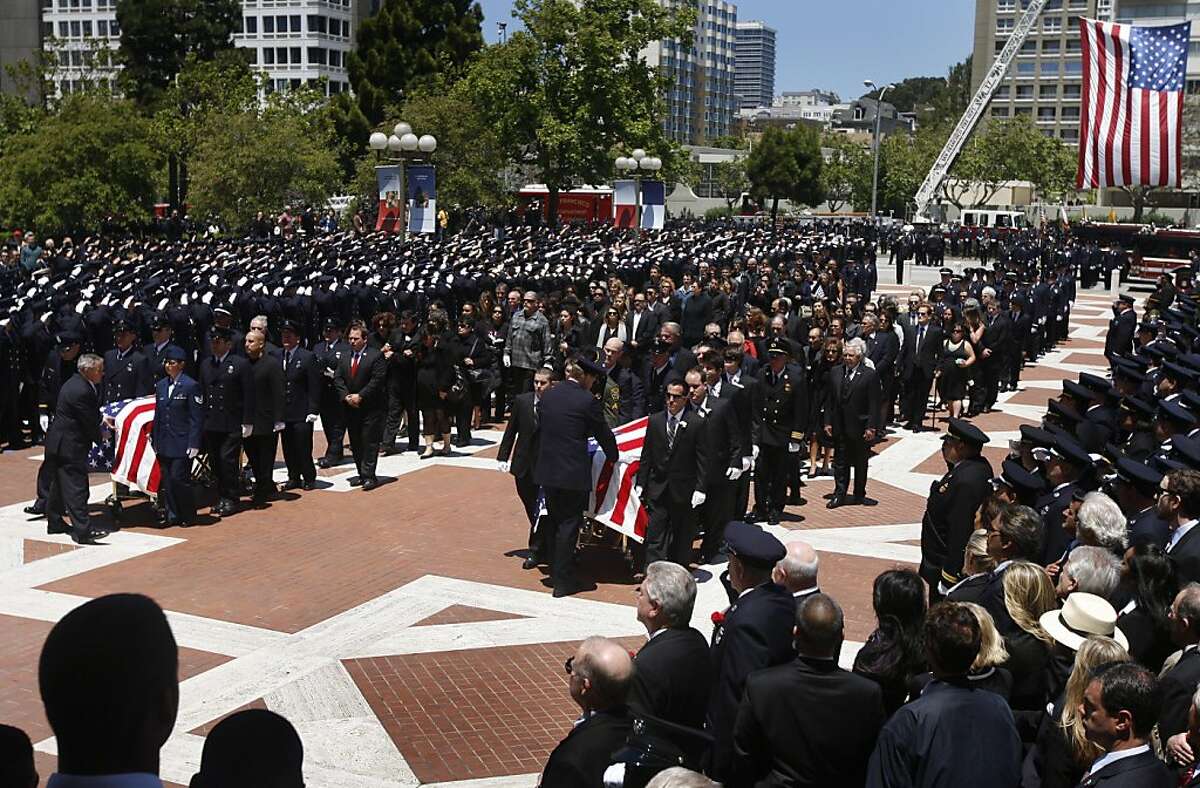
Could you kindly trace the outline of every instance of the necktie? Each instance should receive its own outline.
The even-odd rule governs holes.
[[[540,418],[540,400],[535,400],[533,406],[533,420],[535,429],[539,426]]]
[[[351,369],[350,368],[352,378],[356,376],[359,364],[360,357],[361,353],[355,353],[352,360]]]
[[[668,418],[667,432],[668,450],[672,450],[678,424],[678,417],[673,415]]]
[[[285,354],[284,367],[286,370],[290,365],[290,360],[292,356],[293,350],[288,350]]]
[[[918,351],[922,344],[925,331],[925,327],[921,326],[918,331],[917,346]]]

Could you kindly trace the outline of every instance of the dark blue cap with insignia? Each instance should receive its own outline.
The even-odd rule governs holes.
[[[1034,446],[1049,447],[1054,441],[1054,435],[1045,429],[1028,424],[1024,424],[1019,427],[1021,440]]]
[[[125,332],[134,333],[135,331],[130,322],[124,319],[119,319],[113,323],[113,330],[114,334],[125,333]]]
[[[599,377],[603,377],[607,375],[607,371],[602,365],[591,359],[584,356],[577,356],[574,361],[588,374]]]
[[[1123,378],[1138,383],[1143,382],[1148,378],[1137,365],[1123,362],[1121,359],[1117,359],[1113,365],[1114,378]]]
[[[1074,381],[1067,380],[1063,382],[1063,389],[1064,393],[1072,397],[1088,403],[1092,398],[1092,392],[1084,386]]]
[[[1193,469],[1200,469],[1200,440],[1181,434],[1171,436],[1172,452],[1170,456],[1183,462]]]
[[[1049,399],[1047,409],[1048,415],[1063,421],[1069,426],[1079,422],[1082,418],[1080,414],[1073,408],[1055,399]]]
[[[323,330],[340,329],[343,327],[342,321],[335,317],[327,317],[323,323]]]
[[[1028,471],[1020,462],[1007,458],[1001,465],[1002,470],[1000,475],[992,479],[993,488],[1002,484],[1017,490],[1026,491],[1035,494],[1045,489],[1045,482],[1038,474]]]
[[[1053,455],[1079,467],[1089,467],[1093,462],[1087,451],[1077,442],[1072,438],[1061,434],[1050,448]]]
[[[183,348],[173,344],[168,344],[165,348],[162,355],[164,361],[168,360],[177,361],[186,361],[187,358],[186,353]]]
[[[780,337],[776,337],[771,339],[767,346],[767,354],[776,354],[791,355],[791,349],[787,340]]]
[[[730,521],[725,530],[725,540],[728,553],[747,563],[764,567],[772,567],[786,555],[786,548],[776,537],[756,526],[740,521]]]
[[[1194,381],[1197,374],[1196,371],[1170,361],[1165,361],[1163,364],[1164,375],[1175,380],[1181,384],[1189,384]]]
[[[1122,398],[1120,408],[1125,411],[1132,413],[1136,416],[1148,419],[1153,418],[1156,412],[1156,405],[1138,397],[1127,396]]]
[[[281,325],[281,332],[290,332],[300,336],[302,332],[298,321],[291,319],[285,319]]]
[[[1081,385],[1095,394],[1105,394],[1109,392],[1111,388],[1111,384],[1108,379],[1098,375],[1090,373],[1081,373],[1079,377],[1079,382]]]
[[[209,334],[210,338],[215,339],[231,340],[233,336],[232,328],[214,325],[210,329]]]
[[[1160,417],[1186,425],[1190,425],[1195,424],[1197,416],[1177,402],[1162,400],[1158,401],[1158,413]]]
[[[1153,495],[1160,483],[1163,473],[1143,463],[1128,457],[1121,457],[1116,460],[1115,468],[1118,479],[1134,487],[1144,494]]]
[[[150,328],[156,330],[171,327],[170,322],[165,314],[161,313],[156,313],[152,318],[150,322]]]
[[[76,332],[70,331],[63,331],[56,336],[56,344],[58,348],[65,349],[77,344],[81,344],[81,338]]]
[[[947,432],[941,437],[944,439],[952,437],[970,444],[982,446],[990,441],[989,437],[977,427],[966,420],[954,418],[948,420]]]

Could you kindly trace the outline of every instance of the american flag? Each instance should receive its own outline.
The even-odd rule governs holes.
[[[589,440],[589,452],[592,458],[592,476],[593,488],[591,492],[589,517],[639,542],[644,541],[648,516],[634,488],[647,429],[648,417],[643,417],[616,428],[614,432],[620,456],[615,462],[607,459],[595,440]]]
[[[1100,188],[1112,186],[1148,186],[1179,187],[1181,178],[1181,138],[1185,77],[1191,22],[1161,27],[1142,27],[1080,18],[1083,73],[1077,188]]]
[[[104,405],[101,409],[103,415],[114,420],[115,430],[103,423],[101,444],[94,445],[89,455],[88,461],[90,469],[110,471],[113,481],[150,494],[158,494],[160,469],[151,443],[151,434],[155,409],[155,397],[151,396],[122,400]]]

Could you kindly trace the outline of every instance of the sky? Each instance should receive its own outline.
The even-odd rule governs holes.
[[[777,30],[776,92],[816,88],[836,91],[844,100],[864,94],[863,79],[870,79],[880,84],[918,76],[945,76],[950,66],[964,59],[973,49],[974,0],[745,0],[737,3],[739,20],[762,20]],[[489,43],[497,40],[496,21],[509,21],[509,33],[515,29],[511,0],[479,0],[484,12],[484,36]]]

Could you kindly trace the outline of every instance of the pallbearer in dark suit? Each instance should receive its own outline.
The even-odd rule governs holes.
[[[192,524],[196,513],[195,500],[191,482],[191,466],[200,449],[204,419],[203,396],[200,384],[183,372],[186,359],[186,351],[175,345],[169,345],[163,349],[165,375],[156,385],[156,404],[152,435],[153,447],[161,470],[160,497],[166,512],[166,524],[186,527]]]
[[[240,459],[243,439],[250,436],[255,412],[255,394],[251,369],[245,358],[233,352],[231,328],[215,326],[210,331],[210,355],[200,363],[200,382],[203,389],[205,413],[203,444],[216,480],[219,498],[211,513],[217,516],[226,516],[236,512],[241,492]]]
[[[785,337],[775,337],[767,344],[768,366],[762,370],[755,391],[758,396],[753,405],[753,440],[759,451],[755,480],[755,514],[773,524],[778,524],[786,500],[790,465],[789,454],[798,454],[808,426],[807,384],[802,368],[790,364],[791,344]]]
[[[714,561],[724,544],[724,530],[727,523],[734,519],[737,484],[750,462],[751,449],[743,444],[734,405],[731,399],[720,399],[712,393],[711,382],[719,381],[723,365],[719,356],[711,352],[701,359],[701,367],[690,371],[686,377],[691,407],[700,418],[703,428],[702,442],[706,456],[705,500],[701,510],[704,535],[700,553],[701,564]]]
[[[1104,355],[1115,369],[1114,359],[1132,350],[1134,336],[1137,325],[1137,315],[1134,309],[1134,297],[1128,294],[1120,294],[1113,304],[1114,317],[1110,320],[1108,332],[1105,337]]]
[[[351,484],[361,484],[364,490],[369,491],[377,488],[376,467],[386,416],[386,361],[380,351],[367,347],[367,328],[361,324],[353,324],[349,332],[349,352],[342,358],[334,379],[339,400],[346,405],[346,425],[358,474],[357,481],[352,480]]]
[[[831,368],[824,414],[824,428],[827,435],[833,438],[835,445],[835,484],[834,497],[827,503],[827,508],[836,508],[848,503],[865,503],[869,445],[875,438],[879,428],[881,388],[875,372],[862,363],[863,345],[862,340],[854,339],[846,342],[843,354],[843,363]],[[847,498],[852,468],[854,473],[854,498]]]
[[[251,434],[245,440],[245,449],[255,478],[254,505],[260,506],[276,498],[277,491],[273,478],[274,459],[276,454],[277,434],[283,430],[283,372],[279,359],[268,352],[264,331],[253,329],[246,334],[245,345],[246,355],[249,361],[255,394],[255,407],[251,424],[252,428]]]
[[[283,417],[284,427],[281,437],[284,458],[288,473],[285,490],[301,487],[310,491],[315,483],[315,466],[313,460],[313,426],[319,415],[322,382],[321,365],[313,353],[300,346],[301,328],[294,320],[285,320],[281,329],[283,380]]]
[[[594,384],[606,374],[605,368],[582,356],[566,363],[567,380],[545,393],[540,411],[540,437],[533,482],[543,487],[554,540],[553,554],[550,558],[555,597],[573,594],[582,589],[575,575],[574,554],[583,512],[587,505],[591,486],[591,457],[588,452],[588,438],[595,438],[608,459],[617,461],[618,451],[614,435],[605,422],[600,402],[590,393]]]
[[[153,375],[146,356],[135,347],[136,334],[131,325],[125,320],[119,320],[114,325],[116,346],[105,354],[105,373],[103,383],[103,402],[108,403],[148,396],[153,390]]]
[[[533,478],[538,452],[541,399],[553,385],[553,372],[545,367],[534,372],[533,391],[520,394],[513,400],[511,414],[498,449],[498,462],[501,471],[511,473],[515,479],[516,489],[530,523],[529,554],[524,560],[523,568],[532,569],[545,562],[553,549],[548,519],[539,527],[538,507],[539,489]]]
[[[674,379],[666,385],[666,408],[649,418],[637,476],[640,497],[649,514],[645,541],[646,563],[669,559],[685,567],[689,565],[699,514],[697,510],[706,500],[705,487],[707,476],[707,447],[703,440],[703,423],[698,411],[689,409],[685,382]],[[699,382],[699,372],[689,378]]]
[[[70,533],[72,540],[80,544],[90,544],[108,534],[105,530],[92,528],[87,508],[89,491],[87,456],[92,445],[100,440],[99,385],[104,375],[104,363],[100,357],[92,354],[80,355],[77,365],[78,373],[67,380],[58,392],[55,414],[46,436],[44,465],[50,478],[46,512],[49,533]],[[67,525],[63,518],[64,512],[70,516],[71,526]]]

